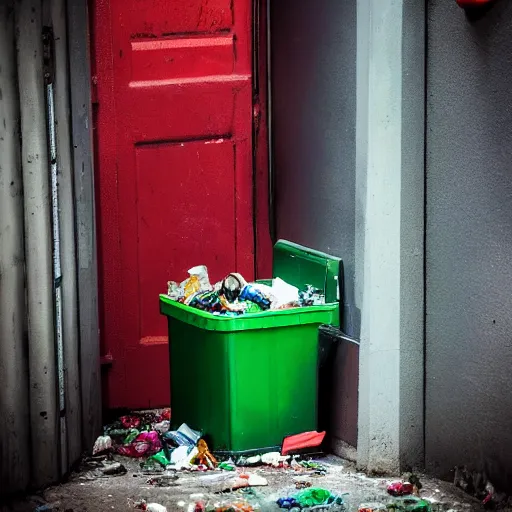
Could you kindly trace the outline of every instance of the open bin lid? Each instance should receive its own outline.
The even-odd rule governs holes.
[[[340,298],[341,271],[340,267],[341,259],[285,240],[280,240],[275,243],[273,254],[273,278],[278,277],[300,289],[304,289],[307,284],[324,291],[326,303],[338,302]]]

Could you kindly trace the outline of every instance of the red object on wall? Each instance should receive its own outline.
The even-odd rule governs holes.
[[[112,366],[106,373],[106,406],[143,408],[168,405],[170,400],[167,325],[158,308],[158,294],[166,291],[167,280],[185,278],[187,269],[198,264],[207,264],[212,282],[218,280],[235,269],[251,280],[255,275],[255,241],[266,238],[264,233],[255,236],[255,226],[263,227],[254,217],[254,203],[265,200],[260,210],[265,214],[267,199],[254,192],[253,162],[262,158],[253,154],[254,87],[253,82],[252,0],[147,0],[142,4],[137,0],[96,0],[92,13],[93,94],[95,98],[96,173],[102,353],[112,355]],[[191,378],[195,378],[193,354],[191,354]],[[265,142],[258,150],[268,152]]]
[[[463,8],[476,8],[484,6],[489,4],[494,0],[456,0],[458,5]]]

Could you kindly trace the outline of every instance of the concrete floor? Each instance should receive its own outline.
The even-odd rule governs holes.
[[[270,510],[277,512],[276,499],[297,492],[294,483],[298,480],[308,480],[313,486],[325,488],[339,494],[348,493],[345,499],[348,511],[357,511],[360,503],[377,502],[389,503],[392,499],[386,492],[387,479],[369,477],[357,472],[352,464],[334,457],[328,457],[321,462],[328,468],[326,476],[313,476],[307,473],[298,473],[293,470],[274,469],[261,467],[250,470],[265,477],[269,483],[268,487],[254,488],[254,495],[249,495],[241,491],[218,493],[226,486],[225,479],[233,475],[226,472],[192,473],[182,472],[171,487],[157,487],[147,483],[149,476],[141,474],[137,461],[116,456],[116,460],[120,461],[129,469],[126,475],[99,478],[89,471],[83,471],[72,476],[69,482],[48,489],[40,495],[0,505],[0,512],[33,512],[37,506],[46,503],[54,510],[72,512],[105,512],[134,510],[135,502],[143,499],[165,505],[169,512],[179,511],[186,512],[190,504],[200,499],[210,504],[231,502],[245,498],[256,507],[263,511]],[[423,477],[422,497],[434,500],[433,511],[458,511],[465,512],[481,510],[480,504],[450,484]]]

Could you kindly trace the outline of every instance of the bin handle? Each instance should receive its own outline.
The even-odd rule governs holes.
[[[338,280],[339,300],[339,323],[341,331],[344,332],[344,293],[345,289],[344,276],[344,267],[343,260],[340,259],[339,264]]]

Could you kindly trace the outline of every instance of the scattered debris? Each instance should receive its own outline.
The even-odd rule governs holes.
[[[338,495],[328,490],[320,488],[312,488],[303,491],[293,496],[281,498],[277,500],[277,503],[280,508],[287,509],[306,509],[314,507],[338,506],[342,507],[344,504],[343,496]]]
[[[397,481],[398,482],[393,482],[388,485],[387,490],[388,494],[396,497],[410,495],[414,494],[414,487],[412,483],[407,482]]]
[[[129,457],[141,457],[153,455],[160,451],[162,447],[158,432],[154,431],[142,432],[135,437],[131,442],[118,447],[118,454]]]
[[[58,505],[54,504],[44,504],[39,506],[34,509],[34,512],[49,512],[53,511],[57,509]]]
[[[170,459],[167,454],[166,450],[162,449],[162,450],[153,455],[149,457],[149,460],[154,461],[161,465],[165,467],[171,463]]]
[[[236,465],[240,467],[254,467],[262,464],[262,459],[260,455],[255,455],[257,456],[247,457],[248,458],[241,456],[237,461]]]
[[[189,447],[194,446],[197,444],[201,437],[201,432],[195,431],[183,423],[177,431],[169,431],[163,435],[165,441],[172,444],[177,447],[185,446]]]
[[[387,512],[387,510],[386,505],[376,502],[374,503],[369,503],[361,504],[358,509],[358,512]]]
[[[143,476],[139,480],[142,489],[161,488],[184,488],[191,501],[176,504],[186,512],[252,512],[259,509],[267,510],[265,503],[291,512],[335,510],[357,510],[361,512],[428,512],[444,510],[461,511],[454,503],[440,509],[438,494],[422,499],[419,495],[422,484],[415,474],[403,474],[401,480],[386,484],[384,480],[371,479],[360,473],[352,473],[352,479],[373,482],[378,494],[367,494],[367,501],[346,504],[344,495],[336,488],[331,489],[332,479],[324,479],[325,485],[314,487],[315,477],[325,477],[331,467],[311,458],[311,449],[318,449],[325,437],[325,432],[307,432],[285,438],[280,451],[266,453],[232,459],[216,455],[210,450],[202,432],[183,424],[176,430],[170,430],[170,409],[167,413],[151,411],[130,413],[104,428],[104,435],[97,439],[93,449],[95,456],[84,459],[81,468],[87,472],[79,474],[80,479],[93,480],[118,477],[130,472],[130,477]],[[487,481],[481,482],[474,477],[471,482],[485,508],[495,507],[501,498]],[[274,475],[288,478],[287,492],[294,491],[278,500],[272,489],[259,489],[273,483]],[[160,504],[159,494],[152,494],[153,502],[139,501],[136,506],[141,510],[162,512],[167,508]],[[120,455],[139,458],[140,462],[121,460]],[[472,487],[459,474],[460,486],[466,485],[466,490]],[[48,512],[56,509],[45,505],[36,512]],[[187,486],[201,492],[196,493],[188,491]],[[236,288],[233,283],[227,282],[226,287]]]
[[[121,422],[122,426],[126,429],[139,429],[139,428],[141,424],[141,418],[138,416],[133,415],[131,416],[125,416],[121,417],[119,421]]]
[[[268,485],[267,479],[257,474],[247,474],[243,473],[231,481],[230,485],[224,490],[228,490],[230,489],[234,490],[249,487],[259,487]]]
[[[235,471],[236,468],[234,464],[230,459],[229,461],[223,462],[218,465],[219,469],[221,469],[225,471]]]
[[[506,493],[500,493],[496,491],[493,485],[488,479],[484,472],[470,471],[465,467],[456,467],[454,477],[454,485],[480,501],[485,509],[504,508],[510,504],[512,500]]]
[[[327,472],[327,468],[319,463],[312,461],[300,461],[300,466],[308,470],[312,470],[315,474],[322,476],[324,476]]]
[[[391,503],[387,505],[387,510],[390,512],[432,512],[432,507],[430,502],[424,499],[414,496],[406,496],[408,497],[397,498]]]
[[[176,472],[170,473],[168,472],[161,475],[153,476],[149,478],[146,482],[147,484],[152,485],[158,487],[169,487],[177,485],[177,482],[179,478],[178,474]]]
[[[164,434],[168,432],[170,428],[170,421],[168,420],[164,420],[162,421],[154,424],[154,430],[160,433],[160,434]]]
[[[319,448],[322,444],[325,438],[326,432],[320,432],[313,431],[286,437],[283,442],[281,452],[282,456],[292,453],[302,453],[313,448]]]
[[[266,465],[275,467],[279,467],[291,459],[287,456],[283,456],[278,452],[272,452],[261,455],[261,462]]]
[[[200,439],[197,444],[198,453],[192,461],[193,464],[198,465],[205,465],[211,469],[213,469],[218,466],[218,462],[216,458],[210,452],[207,444],[204,439]]]
[[[96,441],[93,448],[93,455],[97,455],[111,450],[112,448],[112,440],[110,436],[106,435],[107,436],[99,436]]]
[[[151,503],[147,504],[145,500],[139,501],[141,502],[136,503],[135,508],[140,509],[144,511],[151,512],[167,512],[167,508],[164,506],[157,503]]]
[[[114,463],[108,465],[101,468],[101,472],[102,471],[104,475],[112,476],[119,475],[123,475],[127,473],[127,471],[126,467],[122,464],[118,462],[114,462]]]
[[[202,502],[198,502],[191,508],[191,512],[254,512],[254,507],[246,502],[240,501],[241,502],[236,502],[207,506]]]

